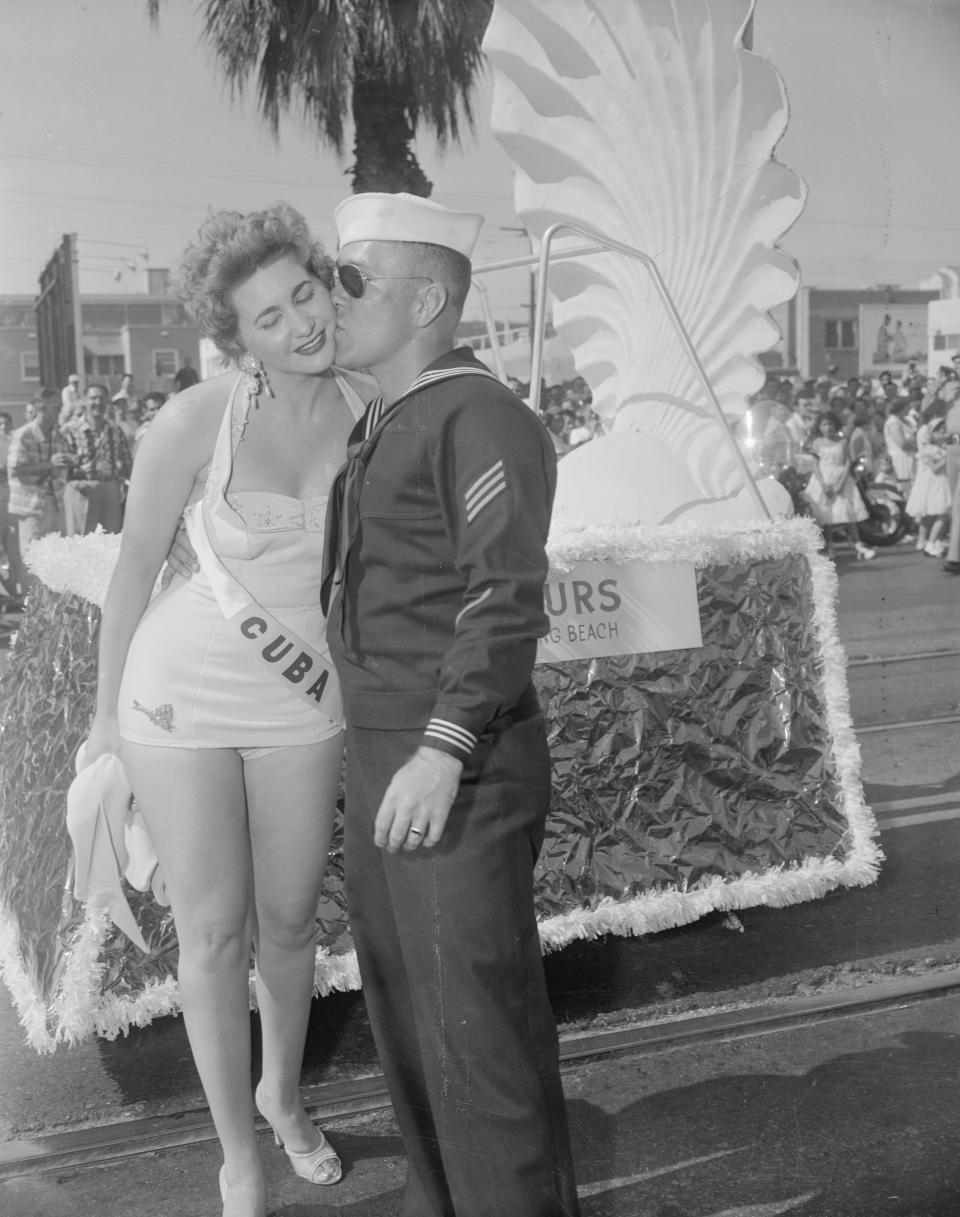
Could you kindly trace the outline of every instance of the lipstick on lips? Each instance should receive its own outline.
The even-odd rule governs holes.
[[[326,340],[326,331],[322,328],[316,336],[305,343],[296,348],[297,353],[305,355],[311,355],[319,352],[325,344]]]

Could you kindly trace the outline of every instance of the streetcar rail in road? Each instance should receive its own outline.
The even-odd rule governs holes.
[[[924,812],[917,812],[895,817],[878,817],[878,826],[882,832],[898,828],[909,828],[928,823],[950,821],[960,818],[960,804],[954,807]]]
[[[960,714],[944,716],[858,726],[854,727],[856,734],[867,734],[956,724],[960,724]]]
[[[960,819],[960,791],[944,792],[944,793],[910,797],[899,800],[871,804],[881,832],[897,828],[914,827],[923,824]]]
[[[560,1045],[561,1064],[567,1073],[579,1062],[628,1053],[653,1053],[700,1041],[747,1038],[807,1024],[896,1008],[960,990],[960,967],[948,967],[939,971],[799,997],[592,1032],[563,1036]],[[0,1181],[61,1170],[99,1166],[142,1154],[213,1141],[217,1136],[205,1107],[159,1117],[122,1121],[74,1131],[61,1132],[0,1146]],[[390,1107],[383,1076],[377,1075],[302,1088],[305,1109],[312,1119],[327,1122],[333,1119],[375,1114]],[[256,1127],[266,1129],[266,1122],[259,1120]]]
[[[913,653],[908,653],[850,659],[847,663],[848,668],[868,666],[874,666],[911,661],[918,661],[949,658],[960,656],[960,649],[947,649]]]

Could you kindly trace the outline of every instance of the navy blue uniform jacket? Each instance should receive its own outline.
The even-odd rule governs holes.
[[[341,681],[348,724],[373,729],[423,728],[423,743],[466,760],[484,729],[497,717],[534,702],[530,685],[538,638],[548,630],[542,595],[548,566],[545,548],[556,481],[556,456],[540,419],[463,348],[432,362],[406,393],[378,416],[376,403],[352,436],[352,483],[348,475],[339,552],[340,584],[328,617],[328,641]],[[453,368],[482,373],[438,379]]]

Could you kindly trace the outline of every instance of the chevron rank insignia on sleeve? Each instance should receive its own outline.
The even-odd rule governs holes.
[[[499,460],[477,479],[464,493],[467,524],[472,522],[481,510],[496,498],[507,486],[503,459]]]

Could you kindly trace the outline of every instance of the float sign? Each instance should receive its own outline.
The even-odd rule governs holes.
[[[537,661],[541,663],[608,656],[702,647],[702,637],[694,566],[687,563],[649,563],[637,561],[624,564],[606,563],[581,563],[560,578],[550,578],[545,587],[545,607],[550,619],[549,633],[539,641]]]

